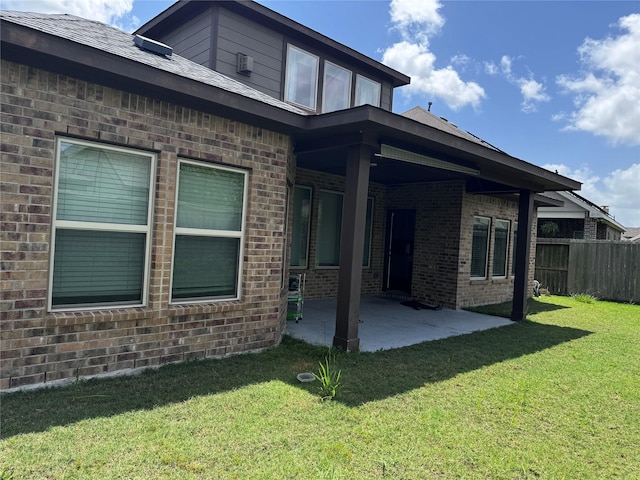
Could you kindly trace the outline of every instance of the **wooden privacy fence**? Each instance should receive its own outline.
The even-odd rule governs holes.
[[[538,238],[536,246],[535,278],[553,294],[568,295],[584,293],[602,299],[626,302],[640,303],[640,243],[635,243],[620,241],[553,239],[544,239]]]

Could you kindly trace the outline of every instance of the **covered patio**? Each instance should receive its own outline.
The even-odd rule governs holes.
[[[360,319],[359,328],[360,350],[369,352],[397,348],[415,344],[513,324],[514,322],[504,318],[480,314],[463,310],[416,308],[402,304],[400,300],[385,297],[371,296],[362,296],[360,304]],[[337,299],[325,299],[307,300],[304,304],[303,318],[298,322],[288,321],[285,333],[293,337],[314,345],[332,345],[335,330]]]

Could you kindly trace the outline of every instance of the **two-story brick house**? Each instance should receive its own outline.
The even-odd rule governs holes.
[[[524,318],[531,274],[532,229],[538,192],[580,188],[578,183],[507,155],[419,107],[402,115],[392,114],[393,88],[407,83],[410,78],[254,2],[180,1],[144,26],[135,37],[103,24],[71,16],[2,12],[2,123],[3,240],[1,389],[33,384],[201,358],[251,351],[277,345],[286,329],[288,272],[306,272],[308,297],[337,297],[335,345],[357,350],[360,295],[399,291],[420,300],[453,308],[514,299],[513,319]]]

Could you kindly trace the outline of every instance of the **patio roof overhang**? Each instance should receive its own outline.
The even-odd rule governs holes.
[[[367,105],[347,110],[320,115],[306,117],[306,129],[295,133],[295,150],[298,160],[298,167],[344,176],[346,161],[346,147],[358,144],[366,144],[377,150],[370,173],[370,181],[387,185],[458,179],[467,179],[467,192],[490,194],[513,194],[525,189],[535,192],[580,189],[580,183],[509,155],[497,149],[443,131],[391,112]],[[385,154],[383,145],[409,153],[406,158]],[[431,162],[412,161],[410,155],[436,160]],[[445,165],[437,166],[438,161]]]

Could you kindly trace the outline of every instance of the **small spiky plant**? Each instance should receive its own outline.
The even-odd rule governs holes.
[[[341,370],[336,370],[335,365],[335,357],[330,355],[325,358],[324,362],[319,362],[319,369],[317,374],[314,373],[315,378],[320,382],[319,390],[322,401],[333,399],[336,395],[338,390],[341,385]]]

